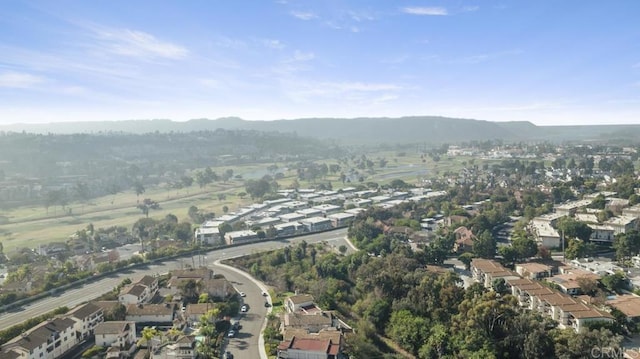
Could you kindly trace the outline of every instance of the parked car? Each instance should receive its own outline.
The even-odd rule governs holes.
[[[265,301],[264,304],[265,307],[269,307],[272,305],[267,301]]]
[[[246,294],[243,292],[239,292],[239,295],[242,297],[246,297]]]
[[[243,306],[242,304],[241,311],[242,312],[244,313],[248,311],[248,307],[245,303]]]
[[[235,330],[230,330],[228,333],[228,337],[230,338],[234,337],[236,333]]]

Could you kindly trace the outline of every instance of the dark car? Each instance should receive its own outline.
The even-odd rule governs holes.
[[[265,301],[264,305],[265,307],[269,307],[272,305],[267,301]]]

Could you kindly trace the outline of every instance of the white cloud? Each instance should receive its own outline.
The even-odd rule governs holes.
[[[410,57],[410,56],[406,54],[402,54],[397,56],[388,58],[381,61],[382,63],[389,64],[400,64],[404,63],[411,58]]]
[[[13,72],[7,72],[0,74],[0,87],[15,88],[29,88],[42,83],[45,80],[41,77],[25,73]]]
[[[399,98],[399,96],[394,94],[385,94],[383,95],[373,99],[372,102],[376,104],[380,104],[388,102],[393,101]]]
[[[246,48],[247,45],[244,41],[227,37],[225,36],[220,36],[215,43],[216,46],[225,48],[238,49]]]
[[[286,46],[280,40],[274,39],[264,39],[263,41],[262,39],[262,44],[266,47],[273,49],[282,49]]]
[[[303,62],[312,60],[315,58],[315,54],[311,52],[304,52],[297,50],[293,53],[293,57],[288,61],[291,62]]]
[[[398,91],[402,89],[402,87],[394,84],[384,83],[345,82],[321,82],[317,83],[313,82],[311,83],[302,84],[301,92],[308,95],[333,96],[342,95],[348,93],[361,93],[387,91]]]
[[[442,7],[406,7],[402,8],[402,12],[413,15],[417,15],[438,16],[444,16],[448,15],[447,9]]]
[[[292,11],[290,14],[298,19],[307,21],[312,20],[317,18],[319,17],[315,14],[311,12],[304,12],[296,11]]]
[[[156,58],[179,59],[186,57],[189,52],[186,48],[172,43],[160,40],[150,34],[140,31],[125,29],[112,29],[110,30],[98,30],[96,34],[103,43],[108,51],[115,54],[139,58]]]
[[[451,63],[464,64],[476,64],[499,58],[506,56],[520,55],[524,52],[521,50],[509,50],[505,51],[493,53],[489,53],[473,55],[452,60]]]
[[[353,21],[359,22],[368,21],[372,21],[376,19],[375,16],[365,11],[348,11],[347,14]]]

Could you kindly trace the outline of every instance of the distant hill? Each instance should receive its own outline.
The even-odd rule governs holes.
[[[0,125],[0,131],[63,134],[80,133],[120,132],[137,134],[148,133],[189,132],[221,129],[234,130],[254,130],[266,132],[294,133],[300,136],[321,139],[332,139],[342,143],[362,144],[373,143],[453,143],[476,140],[501,139],[508,142],[549,140],[554,141],[603,141],[613,139],[632,140],[640,136],[640,125],[565,126],[537,126],[530,122],[521,121],[505,122],[498,122],[430,116],[415,116],[395,118],[310,118],[290,120],[262,121],[248,121],[235,117],[214,119],[196,119],[184,122],[171,121],[166,119],[86,122],[69,122],[65,123]]]

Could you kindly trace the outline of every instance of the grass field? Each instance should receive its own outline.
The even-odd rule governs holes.
[[[91,223],[96,228],[115,226],[123,226],[129,228],[139,219],[143,217],[142,212],[136,208],[137,201],[148,197],[160,203],[161,209],[150,211],[149,217],[160,219],[171,213],[181,221],[189,219],[187,215],[189,206],[197,206],[201,212],[212,212],[219,216],[223,214],[222,206],[227,206],[231,212],[251,203],[249,196],[241,200],[236,194],[245,191],[243,180],[233,180],[226,183],[217,182],[202,189],[195,185],[187,189],[176,190],[163,187],[150,188],[138,198],[132,190],[95,199],[88,203],[70,203],[64,210],[72,210],[70,215],[60,207],[51,207],[47,210],[42,206],[17,208],[0,214],[8,219],[8,223],[0,224],[0,239],[7,254],[18,247],[36,248],[40,245],[51,242],[67,240],[73,233],[86,227]],[[400,156],[393,152],[380,152],[366,155],[372,159],[385,158],[389,161],[385,168],[375,168],[375,173],[367,175],[365,182],[387,183],[397,178],[416,184],[424,178],[460,169],[465,159],[443,160],[436,162],[427,157],[423,160],[419,154],[407,154]],[[235,174],[239,174],[245,179],[261,178],[266,172],[267,164],[254,164],[233,168]],[[331,175],[317,182],[331,181],[334,189],[356,185],[359,183],[347,183],[343,185],[339,179],[339,175]],[[287,188],[295,178],[295,170],[285,171],[285,178],[278,181],[280,188]],[[216,196],[220,193],[226,194],[226,199],[220,202]],[[301,181],[300,187],[309,187],[315,184]],[[226,168],[218,168],[213,170],[221,174]],[[281,171],[286,165],[278,163]],[[327,165],[337,161],[326,161]]]

